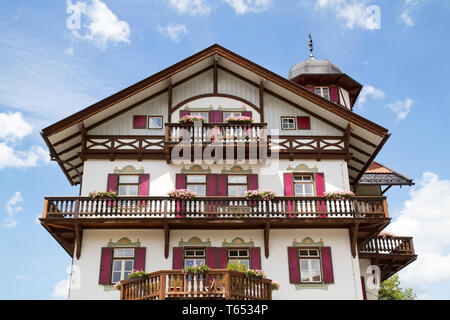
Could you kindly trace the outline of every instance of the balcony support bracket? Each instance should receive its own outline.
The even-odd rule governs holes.
[[[170,234],[170,230],[169,225],[168,223],[164,223],[164,240],[165,240],[164,255],[166,260],[169,256],[169,248]]]
[[[359,226],[360,222],[356,222],[354,226],[348,231],[350,231],[351,249],[352,254],[353,258],[356,258],[357,248],[357,239]]]
[[[269,258],[269,253],[270,229],[270,223],[266,223],[265,225],[264,232],[264,247],[265,255],[266,259]]]
[[[75,228],[74,230],[75,234],[76,248],[76,256],[77,260],[79,260],[81,256],[82,239],[83,233],[83,229],[81,225],[77,224],[75,224]]]

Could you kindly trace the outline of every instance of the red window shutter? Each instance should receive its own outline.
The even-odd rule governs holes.
[[[248,190],[258,190],[258,175],[254,174],[252,174],[248,176]]]
[[[188,110],[180,110],[180,114],[179,116],[180,118],[186,116],[186,115],[190,115],[190,111]]]
[[[136,248],[135,251],[135,270],[140,270],[145,271],[145,266],[146,252],[146,248],[144,247],[140,247],[142,248]]]
[[[291,173],[284,173],[284,192],[285,196],[294,196],[293,187],[293,177]]]
[[[227,176],[228,175],[220,174],[216,176],[217,186],[217,196],[227,196]]]
[[[109,248],[105,247],[106,248],[102,248],[101,255],[100,267],[99,284],[106,285],[111,284],[111,274],[112,262],[113,248]]]
[[[331,248],[329,247],[322,247],[321,249],[322,261],[323,279],[324,283],[328,284],[330,283],[334,283],[333,270],[332,263]]]
[[[142,196],[148,196],[149,194],[149,174],[141,174],[139,177],[139,195]]]
[[[243,111],[242,113],[242,117],[243,116],[247,117],[252,118],[252,112],[250,111]]]
[[[307,130],[311,129],[310,121],[310,117],[306,116],[298,116],[297,119],[297,129],[300,130]]]
[[[178,270],[183,269],[183,248],[179,247],[174,247],[173,250],[173,265],[172,269],[174,270]]]
[[[251,267],[252,269],[261,270],[261,251],[260,247],[254,247],[256,248],[251,248],[250,252],[251,258]]]
[[[176,174],[176,189],[180,190],[181,189],[186,189],[186,179],[184,174]]]
[[[147,116],[143,115],[136,115],[134,116],[133,117],[133,129],[146,129],[147,127]]]
[[[107,191],[110,192],[118,192],[118,186],[117,188],[118,182],[118,177],[120,177],[116,174],[109,174],[108,176],[107,187]]]
[[[290,283],[294,283],[295,284],[300,283],[300,272],[299,265],[298,248],[296,247],[288,247],[288,255],[289,275]]]
[[[227,256],[227,248],[217,248],[217,269],[225,269],[227,264],[228,257]]]
[[[308,85],[305,87],[309,90],[314,92],[314,86]]]
[[[209,268],[214,269],[216,269],[216,263],[217,259],[216,258],[216,254],[217,248],[213,247],[212,247],[206,249],[206,264]]]
[[[324,174],[322,173],[316,173],[315,176],[316,190],[316,194],[318,197],[322,197],[324,196],[325,188]]]
[[[362,275],[361,278],[362,291],[363,295],[363,300],[367,300],[367,296],[365,284],[365,279]]]
[[[332,86],[330,87],[331,97],[331,101],[336,102],[337,104],[338,100],[338,91],[336,86]]]
[[[214,174],[208,174],[207,177],[207,196],[215,196],[216,194],[216,175]]]
[[[209,122],[212,123],[223,123],[223,112],[219,110],[212,110],[210,111],[209,112]]]

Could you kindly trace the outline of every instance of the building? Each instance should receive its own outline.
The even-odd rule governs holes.
[[[377,299],[377,290],[371,286],[379,265],[381,281],[416,259],[411,238],[379,234],[390,222],[385,192],[393,185],[413,185],[411,180],[373,161],[389,137],[388,130],[352,112],[362,86],[328,61],[311,58],[292,67],[286,79],[218,45],[214,45],[174,65],[44,129],[42,135],[51,153],[72,185],[80,185],[80,197],[46,197],[41,223],[74,260],[69,299],[160,299],[194,297],[212,297],[230,299]],[[250,280],[238,273],[225,270],[227,262],[238,261],[254,269],[261,269],[268,275],[262,280]],[[185,265],[198,265],[203,263],[214,269],[196,283],[181,271]],[[152,274],[138,281],[124,281],[121,291],[114,289],[113,284],[127,277],[131,271],[142,269]],[[268,200],[250,200],[244,196],[247,190],[273,191],[277,196]],[[197,198],[186,200],[167,196],[175,189],[186,189],[197,192]],[[179,123],[188,116],[203,116],[206,121],[200,125]],[[333,193],[354,190],[356,196],[342,199],[332,198]],[[92,197],[93,192],[119,193],[117,198]],[[270,278],[280,284],[280,291],[270,292]],[[239,124],[227,122],[231,116],[244,117]]]

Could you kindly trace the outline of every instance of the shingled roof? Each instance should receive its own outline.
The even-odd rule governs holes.
[[[359,181],[359,185],[384,185],[388,186],[401,185],[406,185],[410,186],[414,185],[413,180],[385,166],[379,163],[374,161],[369,166]]]

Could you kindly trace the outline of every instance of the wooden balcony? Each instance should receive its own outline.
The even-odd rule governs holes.
[[[279,158],[292,160],[297,159],[347,159],[351,157],[348,144],[344,136],[274,136],[268,135],[266,123],[238,124],[229,124],[225,123],[213,124],[205,124],[198,126],[174,123],[166,123],[164,136],[154,136],[122,135],[118,136],[104,135],[86,135],[81,143],[82,149],[80,155],[82,159],[136,159],[140,160],[147,159],[164,159],[168,161],[172,161],[172,151],[174,147],[182,143],[190,147],[197,146],[203,152],[207,146],[215,147],[211,151],[211,156],[215,156],[216,148],[221,148],[224,156],[233,148],[233,158],[238,156],[247,159],[254,156],[258,159],[271,156],[275,152]],[[184,149],[176,156],[183,156]],[[191,152],[191,159],[195,159],[194,152]],[[68,152],[72,150],[64,150]]]
[[[415,254],[412,237],[379,236],[372,239],[360,248],[359,257],[362,258],[371,259],[372,263],[379,266],[381,270],[381,277],[383,281],[417,259],[417,255]]]
[[[235,271],[223,269],[224,270],[211,270],[205,275],[198,279],[187,274],[180,270],[159,271],[152,273],[140,278],[130,279],[122,281],[120,300],[156,300],[179,299],[215,299],[238,300],[272,300],[271,280],[267,279],[257,279],[246,277],[243,273]]]

